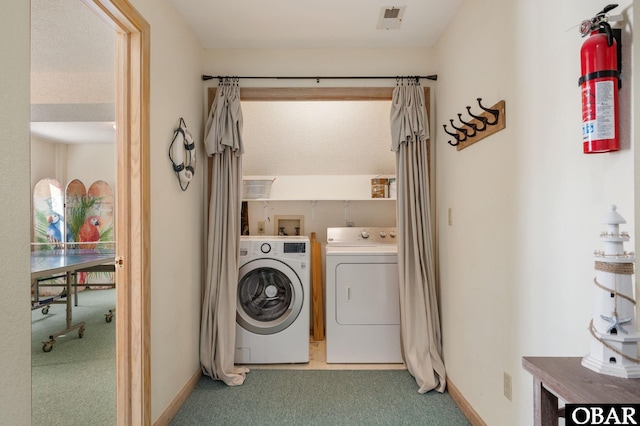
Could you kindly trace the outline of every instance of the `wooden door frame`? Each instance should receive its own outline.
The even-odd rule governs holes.
[[[116,425],[151,425],[150,380],[150,175],[149,158],[150,26],[140,14],[125,0],[81,0],[116,31],[115,67],[116,85],[116,153],[117,163],[116,220],[116,253],[118,261],[116,273]]]

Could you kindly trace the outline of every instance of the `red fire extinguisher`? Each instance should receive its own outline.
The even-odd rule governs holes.
[[[599,153],[615,151],[619,150],[620,145],[619,134],[619,110],[618,93],[620,81],[620,71],[618,57],[618,42],[608,21],[607,13],[618,5],[613,4],[607,6],[593,18],[582,22],[580,30],[583,37],[588,36],[582,45],[580,54],[581,74],[579,85],[581,89],[582,107],[582,129],[583,149],[584,153]]]

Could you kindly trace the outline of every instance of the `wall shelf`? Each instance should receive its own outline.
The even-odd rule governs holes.
[[[258,201],[262,202],[275,201],[395,201],[395,198],[371,198],[371,178],[392,177],[388,175],[280,175],[278,176],[244,176],[243,179],[273,179],[269,198],[247,199],[243,201]]]

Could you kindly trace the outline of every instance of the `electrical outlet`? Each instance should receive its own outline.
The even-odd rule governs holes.
[[[265,231],[265,222],[263,221],[258,221],[258,233],[259,235],[263,235]]]
[[[452,208],[449,208],[448,211],[448,225],[451,226],[453,225],[452,210]]]
[[[511,375],[506,372],[504,372],[503,379],[504,395],[507,399],[511,401],[512,399],[512,379]]]

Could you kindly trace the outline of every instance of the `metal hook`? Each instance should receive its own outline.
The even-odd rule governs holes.
[[[452,143],[450,140],[446,142],[449,144],[450,144],[450,145],[455,147],[459,145],[460,142],[458,141],[455,142],[457,143]]]
[[[470,122],[466,122],[463,120],[462,119],[462,114],[459,113],[457,114],[460,122],[473,130],[473,133],[472,134],[468,134],[468,137],[472,137],[476,135],[477,133],[477,128],[475,124]]]
[[[488,125],[493,125],[497,124],[499,116],[500,111],[496,109],[489,109],[482,106],[481,102],[482,98],[477,98],[478,103],[480,107],[480,108],[494,116],[494,120],[492,122],[486,121],[487,126]]]
[[[486,117],[482,116],[475,115],[471,112],[471,108],[472,107],[468,106],[466,108],[469,115],[473,118],[483,123],[483,127],[481,129],[476,123],[475,127],[476,131],[483,131],[486,129],[488,120]]]
[[[453,133],[448,131],[447,129],[447,125],[443,124],[443,128],[445,132],[446,133],[454,137],[459,142],[460,137],[458,133]]]
[[[453,136],[456,140],[457,142],[455,146],[460,142],[462,142],[466,140],[466,134],[463,136],[462,136],[458,133],[454,133],[447,130],[447,126],[443,124],[444,131],[451,136]],[[453,122],[453,120],[449,120],[452,122]]]
[[[466,129],[462,127],[456,127],[453,123],[453,119],[451,119],[449,120],[452,127],[456,130],[464,134],[464,138],[459,141],[463,141],[466,140],[469,135],[467,129]]]

